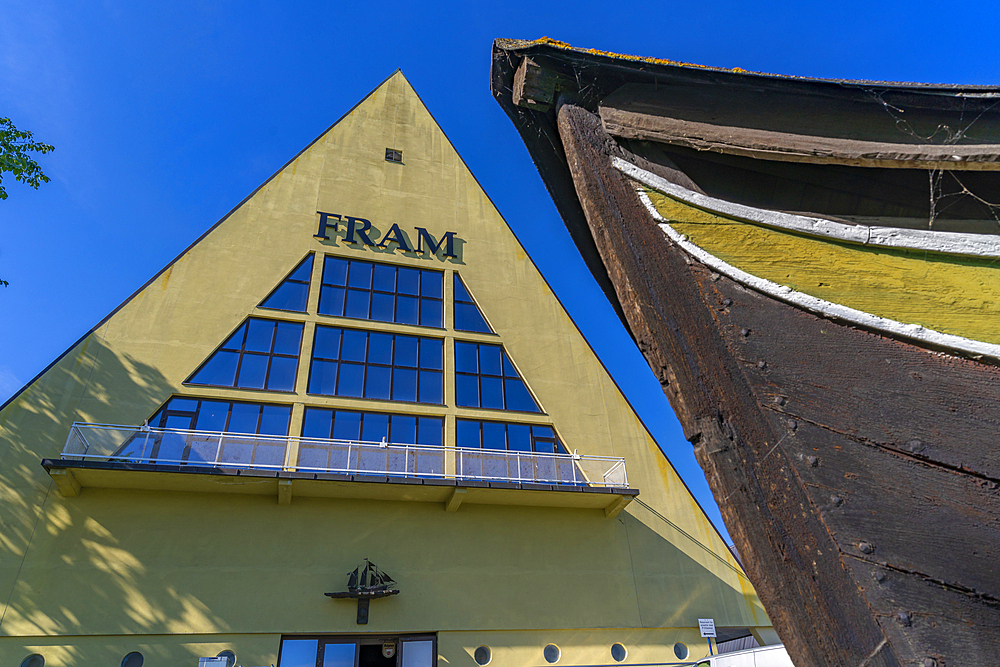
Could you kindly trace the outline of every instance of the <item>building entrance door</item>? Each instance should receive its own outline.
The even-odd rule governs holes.
[[[433,635],[389,636],[378,635],[354,636],[284,636],[280,646],[278,667],[436,667],[436,639]]]

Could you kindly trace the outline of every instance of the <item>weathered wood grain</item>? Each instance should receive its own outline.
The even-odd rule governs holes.
[[[920,581],[909,575],[864,560],[847,557],[845,562],[852,575],[863,586],[866,598],[887,637],[893,645],[906,647],[917,666],[954,667],[995,665],[1000,651],[1000,633],[997,622],[998,606],[996,602],[961,593],[929,580]]]
[[[752,581],[795,662],[801,665],[896,665],[900,663],[840,559],[834,543],[782,449],[773,447],[780,439],[761,408],[736,359],[728,349],[693,275],[699,268],[688,263],[682,253],[666,243],[624,178],[610,167],[606,148],[612,143],[596,116],[578,107],[564,105],[558,109],[558,127],[579,200],[634,337],[657,374],[707,474]]]
[[[701,150],[746,156],[764,160],[890,168],[968,170],[994,170],[1000,155],[994,144],[976,145],[920,145],[856,140],[796,134],[734,126],[725,126],[637,112],[602,105],[600,112],[605,128],[611,135],[623,138],[657,142]]]
[[[777,302],[725,279],[712,285],[722,333],[743,360],[750,379],[763,402],[788,415],[832,428],[858,438],[923,460],[970,473],[994,481],[1000,481],[1000,368],[971,360],[925,350],[877,334],[844,326]],[[760,360],[766,362],[765,370],[755,367]]]

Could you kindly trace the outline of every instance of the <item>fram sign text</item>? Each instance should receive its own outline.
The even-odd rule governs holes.
[[[384,234],[380,234],[368,219],[318,211],[319,219],[318,231],[313,237],[324,240],[331,240],[331,230],[346,243],[367,246],[384,250],[393,250],[397,248],[404,252],[411,252],[433,256],[442,250],[444,258],[455,258],[455,232],[451,231],[446,232],[437,239],[426,228],[414,227],[415,242],[398,224],[393,224]],[[395,243],[395,248],[389,245]]]

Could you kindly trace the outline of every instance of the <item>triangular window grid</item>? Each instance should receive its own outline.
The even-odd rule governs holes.
[[[303,324],[249,317],[208,359],[185,383],[190,384],[255,389],[286,392],[294,391],[303,328]]]
[[[296,312],[306,312],[313,264],[313,254],[309,254],[261,303],[259,307],[264,308]]]
[[[542,412],[501,345],[455,341],[456,402],[459,407],[484,408],[525,412]]]
[[[454,326],[455,330],[484,333],[494,333],[458,273],[454,272]]]

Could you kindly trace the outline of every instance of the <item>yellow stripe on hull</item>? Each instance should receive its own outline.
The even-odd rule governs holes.
[[[1000,264],[997,260],[950,256],[920,251],[886,249],[807,237],[720,216],[688,205],[651,190],[646,190],[657,211],[680,233],[712,255],[746,272],[821,299],[904,323],[915,323],[937,331],[1000,345]]]

